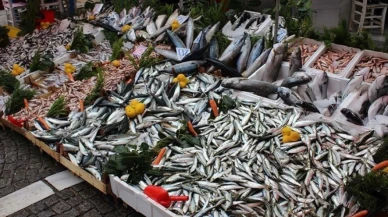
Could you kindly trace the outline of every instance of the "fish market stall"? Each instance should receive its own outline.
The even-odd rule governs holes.
[[[288,36],[283,21],[275,38],[280,42],[273,44],[272,20],[269,15],[247,11],[242,12],[232,20],[202,17],[194,10],[181,12],[174,8],[162,11],[156,7],[135,6],[118,12],[113,5],[97,5],[95,9],[79,14],[62,29],[59,21],[45,30],[35,31],[11,42],[0,57],[3,61],[0,83],[1,123],[24,136],[67,168],[102,192],[118,198],[146,216],[330,216],[352,216],[365,206],[352,189],[352,180],[372,174],[382,166],[376,157],[384,145],[382,137],[388,133],[388,127],[384,124],[387,105],[386,76],[383,72],[385,56],[335,44],[329,48],[322,42],[306,38]],[[55,39],[52,43],[42,40],[43,35]],[[366,59],[369,55],[384,59]],[[20,44],[24,49],[15,49]]]

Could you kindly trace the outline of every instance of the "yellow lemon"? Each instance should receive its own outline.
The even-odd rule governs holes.
[[[185,81],[186,79],[185,75],[183,74],[178,74],[178,76],[177,77],[179,81]]]
[[[388,167],[387,167],[383,169],[383,172],[388,173]]]
[[[88,20],[95,20],[95,16],[94,15],[90,15],[88,18]]]
[[[15,76],[19,75],[18,74],[16,70],[12,70],[11,75]]]
[[[69,68],[73,65],[69,63],[68,63],[64,63],[64,67],[67,68]]]
[[[69,68],[73,71],[76,71],[76,67],[73,65],[72,64]]]
[[[136,105],[140,103],[137,99],[133,99],[130,103],[129,105],[134,108],[135,108]]]
[[[286,136],[290,135],[291,131],[292,133],[292,129],[288,126],[284,126],[286,127],[283,127],[281,131],[283,135],[288,135]]]
[[[120,65],[120,61],[116,60],[114,60],[113,62],[112,60],[112,65],[116,67],[119,67]]]
[[[68,44],[65,46],[66,50],[70,50],[71,46],[71,44]]]
[[[73,72],[70,68],[66,68],[65,71],[65,73],[70,74],[68,73],[73,73]]]
[[[181,88],[182,88],[186,87],[187,83],[186,81],[179,81],[179,84]]]
[[[181,25],[177,22],[175,23],[174,21],[171,25],[172,30],[175,30],[179,28],[180,26]]]
[[[174,78],[172,82],[175,83],[177,83],[179,81],[177,77],[175,78]]]
[[[143,103],[139,103],[135,105],[135,108],[136,114],[142,114],[144,112],[145,108],[145,104]]]
[[[24,68],[20,67],[15,69],[18,74],[20,74],[24,72],[25,71]]]
[[[13,64],[13,69],[14,69],[21,67],[17,64]]]
[[[300,137],[300,134],[297,132],[291,132],[290,137],[291,141],[294,142],[299,141]]]
[[[290,136],[283,136],[283,143],[287,143],[291,141],[291,140]]]
[[[136,112],[134,108],[132,108],[130,105],[126,106],[125,111],[125,112],[127,116],[127,117],[132,118],[136,117]]]
[[[121,29],[122,32],[126,32],[130,30],[131,28],[131,26],[129,25],[124,25]]]

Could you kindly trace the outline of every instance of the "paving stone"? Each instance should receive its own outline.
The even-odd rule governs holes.
[[[26,173],[26,176],[29,176],[38,175],[38,169],[28,169]]]
[[[80,191],[85,189],[91,186],[85,183],[81,183],[79,184],[78,184],[72,187],[72,189],[74,189],[76,191]]]
[[[48,206],[50,207],[55,204],[59,202],[60,201],[60,197],[56,195],[53,195],[49,197],[44,200],[44,203]]]
[[[67,211],[64,213],[60,215],[57,216],[66,217],[75,217],[80,215],[79,211],[78,211],[74,208],[70,209],[72,210]]]
[[[77,208],[83,212],[84,212],[88,211],[94,207],[94,205],[88,201],[86,200],[85,199],[82,203],[77,206]]]
[[[39,169],[41,167],[42,163],[40,162],[36,163],[34,163],[30,164],[29,168],[34,169]]]
[[[29,208],[32,213],[36,214],[42,211],[48,207],[42,202],[44,201],[40,201],[30,206]]]
[[[60,202],[56,204],[52,207],[52,210],[58,214],[60,214],[66,211],[71,209],[72,207],[70,205],[63,201]]]
[[[82,216],[85,217],[96,217],[103,216],[95,209],[93,209],[91,210]]]
[[[31,211],[27,209],[22,209],[24,210],[21,210],[8,216],[9,217],[26,217],[30,215],[31,215]]]
[[[70,206],[74,207],[80,204],[81,204],[84,199],[81,197],[77,195],[73,197],[72,197],[66,201]]]
[[[5,187],[11,184],[12,180],[12,178],[0,178],[0,188],[1,188]]]
[[[96,196],[91,198],[90,197],[90,201],[95,205],[97,205],[107,202],[103,199],[104,198],[100,196]]]
[[[59,194],[60,197],[65,200],[70,198],[71,197],[75,195],[73,191],[70,189],[67,189],[60,191]]]
[[[88,188],[78,193],[85,199],[87,199],[92,197],[96,195],[97,195],[97,190],[96,190],[92,188]]]
[[[17,181],[13,183],[13,186],[17,189],[21,189],[31,184],[32,183],[38,181],[36,180],[32,182],[31,182],[28,180],[22,179],[24,180]]]
[[[7,163],[5,164],[3,169],[6,170],[12,170],[16,169],[16,163]]]
[[[98,204],[97,208],[100,213],[105,214],[112,211],[113,209],[114,211],[114,204],[112,203],[103,203],[99,205]]]
[[[56,215],[56,213],[50,210],[45,210],[37,214],[38,217],[50,217]]]

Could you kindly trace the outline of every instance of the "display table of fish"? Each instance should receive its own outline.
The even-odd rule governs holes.
[[[365,56],[358,62],[353,70],[352,77],[354,73],[355,73],[367,67],[371,70],[368,72],[366,72],[364,81],[370,83],[372,83],[378,76],[383,75],[387,75],[388,73],[388,60],[383,58],[376,57],[370,56]]]
[[[342,72],[344,68],[345,69],[356,54],[356,52],[354,51],[346,51],[331,49],[329,49],[321,56],[315,61],[312,67],[313,68],[327,72],[332,72],[330,73],[338,74]]]

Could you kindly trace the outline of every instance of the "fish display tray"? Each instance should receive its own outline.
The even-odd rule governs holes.
[[[320,46],[319,47],[309,58],[302,66],[302,69],[306,69],[308,65],[310,65],[312,60],[316,58],[314,57],[319,54],[321,51],[321,50],[325,49],[325,46],[323,42],[317,41],[313,39],[307,38],[297,38],[291,41],[288,46],[289,48],[303,44],[316,45]],[[289,61],[283,61],[288,64],[289,64]]]
[[[323,44],[323,45],[322,49],[319,49],[319,52],[317,51],[314,56],[314,57],[309,59],[308,64],[306,64],[304,68],[307,69],[312,69],[320,71],[324,71],[322,70],[321,70],[313,68],[314,63],[324,54],[330,49],[342,51],[349,51],[356,52],[355,56],[350,60],[348,64],[341,72],[336,74],[329,72],[327,73],[334,77],[345,77],[345,73],[348,66],[352,64],[353,64],[353,62],[361,52],[360,49],[349,47],[343,45],[333,44],[329,47]]]
[[[150,198],[137,188],[133,187],[120,179],[120,178],[116,176],[110,175],[109,177],[112,190],[113,193],[125,203],[130,206],[137,211],[148,217],[178,217],[178,216],[166,208],[162,206]]]
[[[368,50],[363,50],[357,55],[344,71],[344,77],[347,78],[351,79],[353,76],[353,71],[358,63],[365,57],[367,56],[371,56],[380,58],[387,59],[388,61],[388,54],[386,53],[379,52]],[[372,83],[364,82],[362,83],[369,86]]]
[[[40,148],[40,150],[45,152],[46,153],[58,162],[60,161],[60,157],[59,153],[54,150],[53,150],[45,143],[36,138],[27,130],[23,128],[21,128],[13,124],[2,118],[0,118],[0,122],[5,126],[18,133],[23,136],[28,140],[34,145]]]

